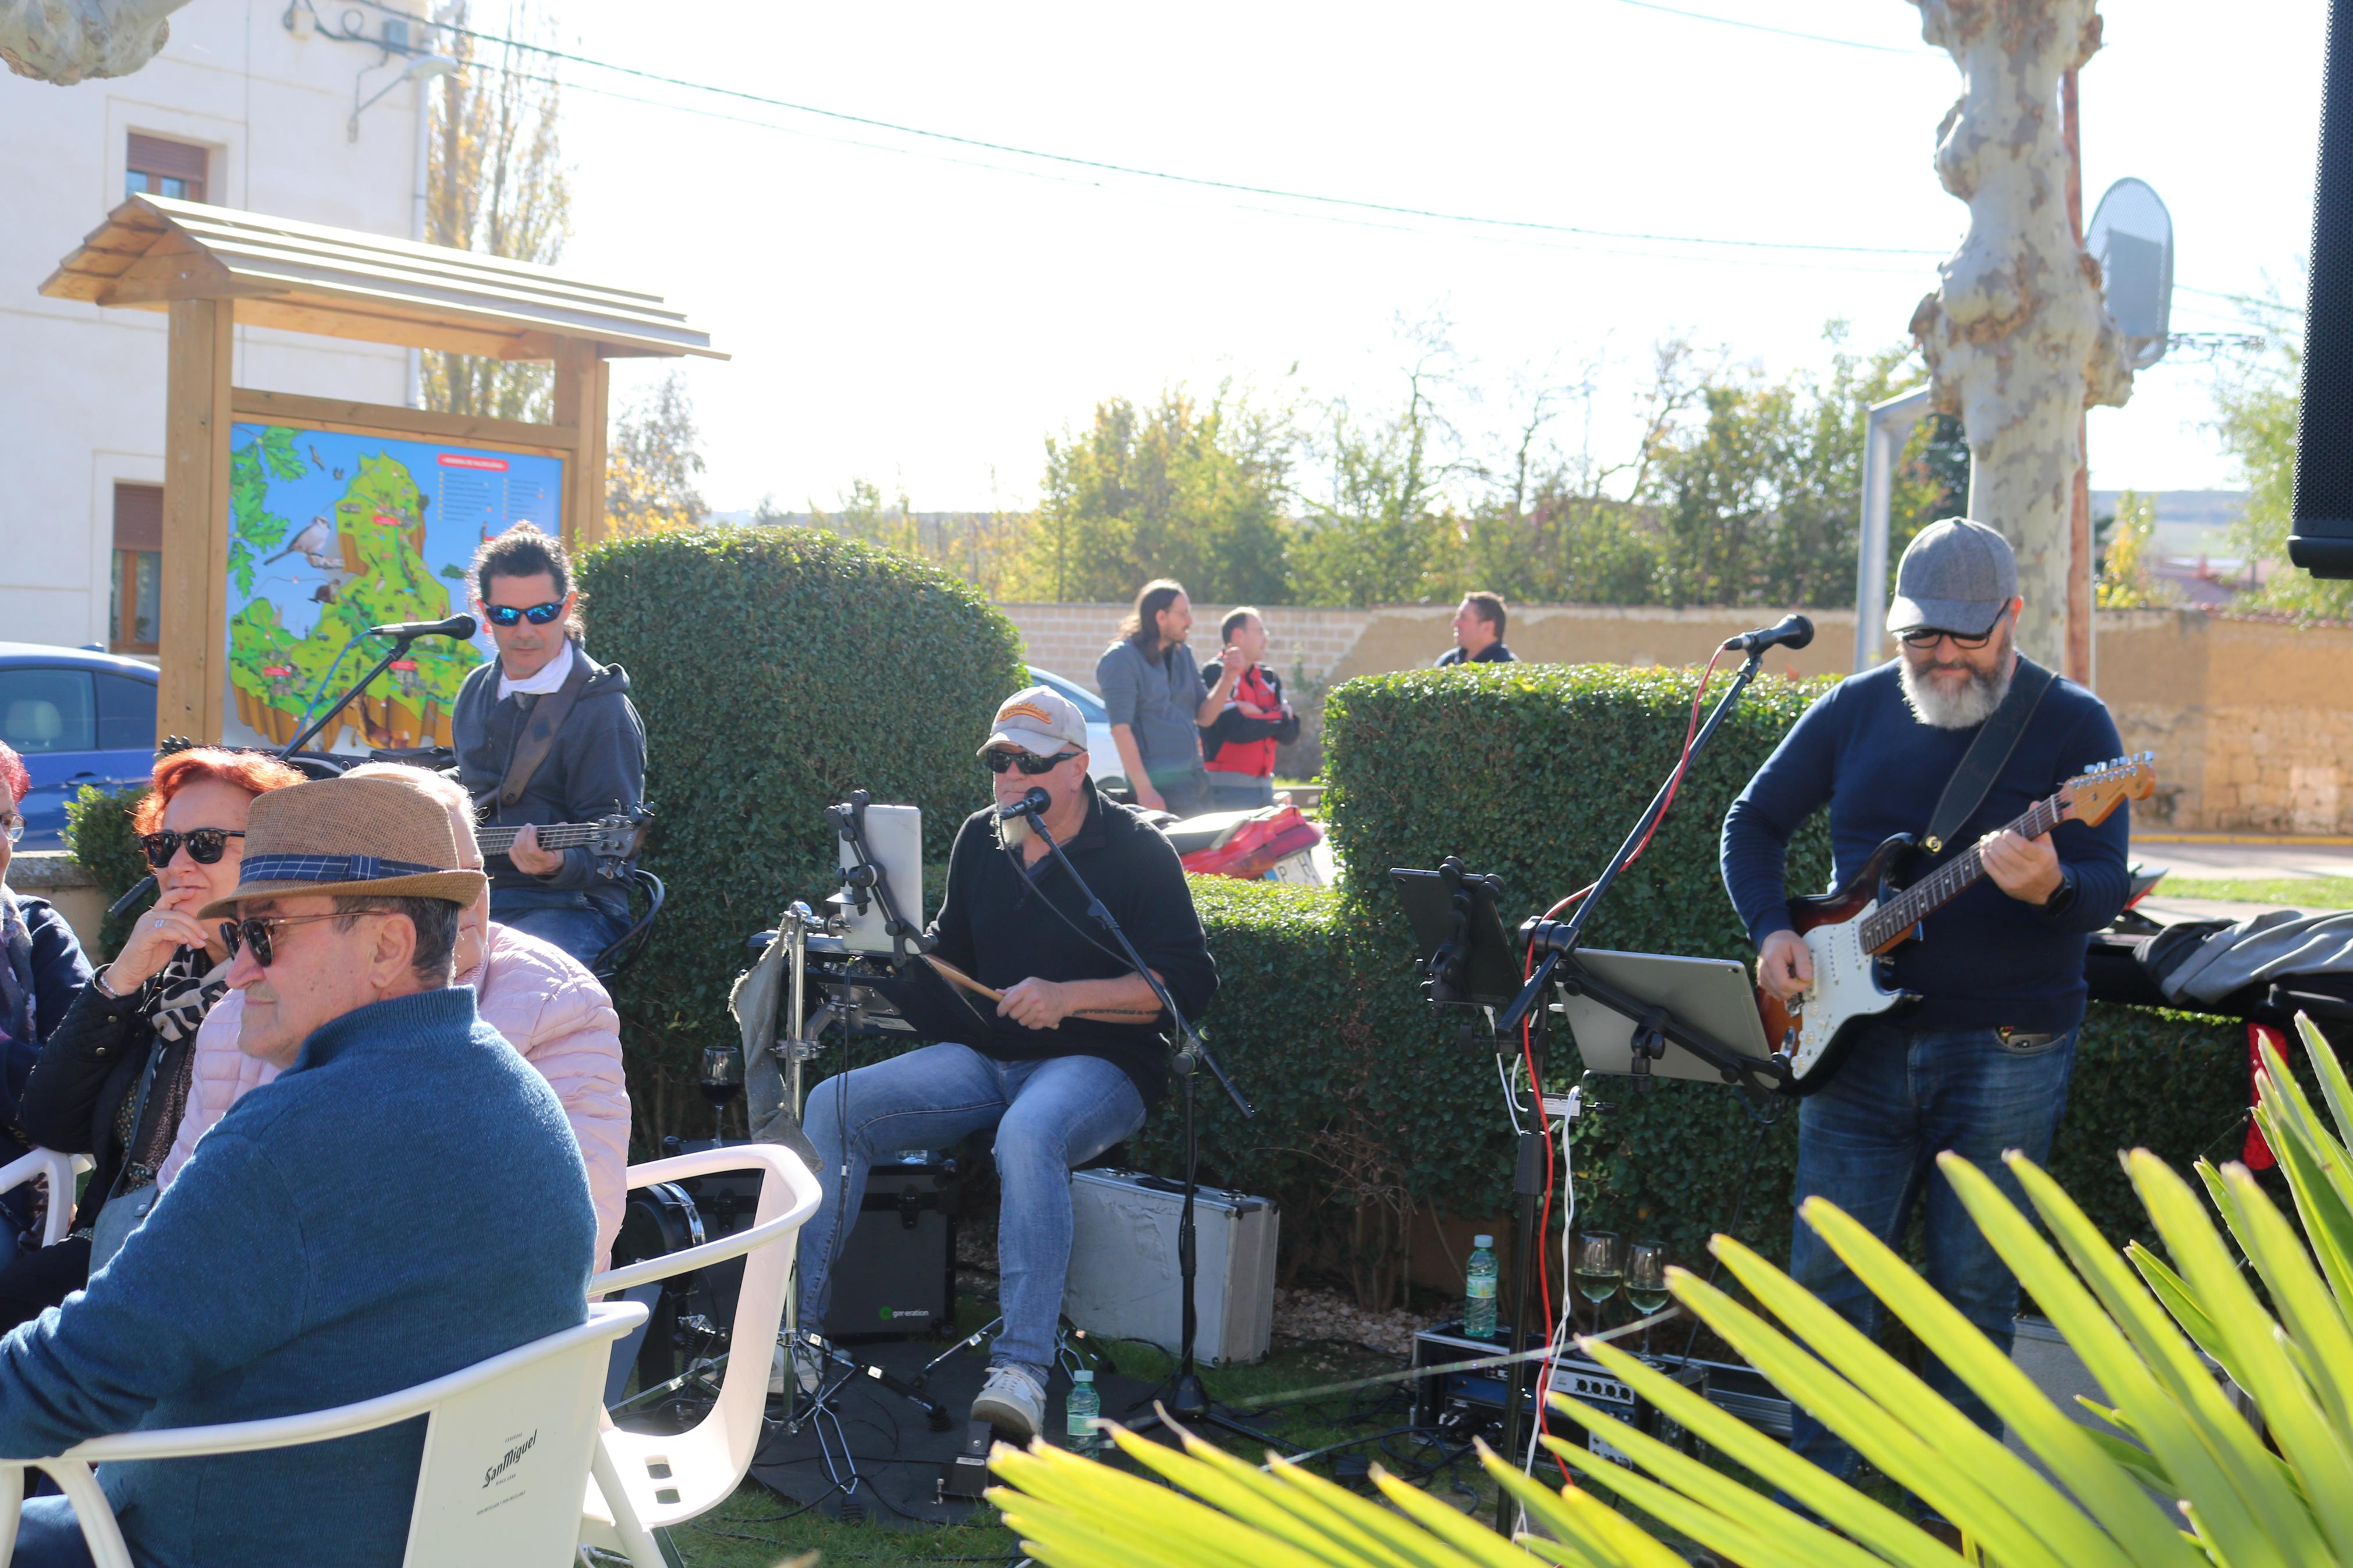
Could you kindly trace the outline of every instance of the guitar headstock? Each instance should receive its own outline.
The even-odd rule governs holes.
[[[2093,826],[2100,823],[2123,801],[2147,799],[2154,792],[2157,781],[2152,751],[2100,763],[2071,780],[2055,795],[2064,820],[2077,820]]]
[[[636,858],[650,830],[653,816],[650,806],[640,805],[626,812],[619,812],[599,818],[594,826],[600,831],[586,846],[600,863],[609,865]]]

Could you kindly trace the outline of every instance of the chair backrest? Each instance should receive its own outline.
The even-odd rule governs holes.
[[[43,1223],[42,1247],[54,1246],[70,1234],[75,1205],[72,1199],[77,1173],[92,1168],[93,1161],[86,1154],[68,1155],[42,1148],[37,1148],[0,1168],[0,1194],[5,1194],[37,1177],[47,1177],[49,1196]]]

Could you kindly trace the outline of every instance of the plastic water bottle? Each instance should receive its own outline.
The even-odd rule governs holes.
[[[1090,1370],[1081,1369],[1072,1373],[1073,1384],[1066,1399],[1066,1431],[1069,1449],[1075,1453],[1092,1456],[1102,1447],[1102,1436],[1092,1424],[1101,1412],[1100,1397],[1093,1382],[1094,1373]]]
[[[1493,1250],[1493,1236],[1482,1234],[1474,1237],[1474,1247],[1466,1265],[1466,1291],[1463,1314],[1463,1335],[1475,1339],[1493,1339],[1496,1333],[1496,1301],[1498,1266]]]

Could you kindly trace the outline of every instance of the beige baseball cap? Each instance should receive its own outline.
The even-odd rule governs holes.
[[[987,739],[979,749],[980,753],[1001,744],[1015,744],[1035,755],[1050,756],[1070,749],[1087,750],[1088,741],[1085,719],[1077,705],[1048,686],[1035,685],[1017,692],[999,707]]]

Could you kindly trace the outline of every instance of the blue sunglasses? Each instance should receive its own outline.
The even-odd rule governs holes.
[[[556,620],[563,611],[563,604],[558,600],[524,608],[506,605],[484,605],[485,615],[493,625],[502,627],[512,627],[523,619],[534,626],[546,626]]]

